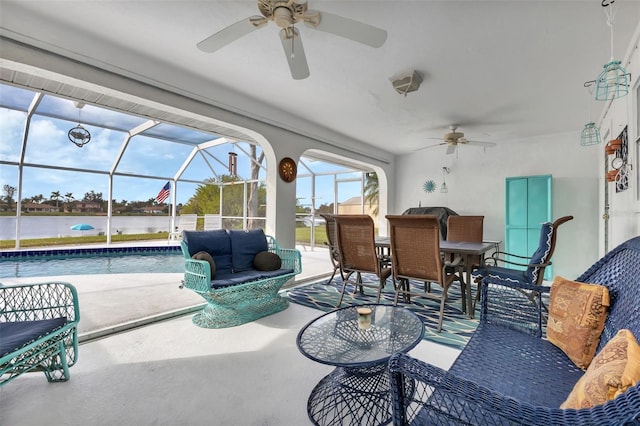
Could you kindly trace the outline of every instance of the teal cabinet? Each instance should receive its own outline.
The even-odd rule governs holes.
[[[552,175],[542,175],[540,176],[513,177],[506,178],[506,201],[505,224],[505,251],[520,256],[530,256],[538,248],[541,224],[548,221],[552,221]],[[552,276],[552,267],[545,270],[545,280]],[[522,263],[522,259],[511,257],[506,260]]]

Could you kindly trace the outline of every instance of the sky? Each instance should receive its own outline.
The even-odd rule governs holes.
[[[75,199],[81,199],[90,191],[103,194],[103,199],[108,199],[108,173],[112,168],[121,173],[134,174],[138,177],[114,176],[113,198],[118,201],[145,201],[155,197],[168,180],[172,179],[198,143],[215,140],[220,136],[166,124],[162,124],[130,140],[119,162],[116,161],[130,130],[147,121],[147,119],[87,105],[79,109],[69,100],[45,95],[29,123],[24,162],[32,166],[24,167],[22,199],[42,194],[47,200],[55,190],[63,195],[71,193]],[[0,162],[14,163],[19,162],[27,117],[26,112],[36,92],[0,84]],[[249,152],[249,144],[245,142],[234,144],[225,143],[208,149],[206,157],[196,156],[182,175],[183,179],[199,181],[227,173],[228,152],[238,153],[238,175],[249,178],[250,158],[243,152]],[[334,202],[334,177],[322,174],[338,171],[345,172],[347,168],[318,161],[304,161],[317,174],[315,206]],[[306,169],[298,165],[297,197],[303,206],[311,206],[311,180]],[[2,163],[0,167],[0,189],[5,185],[18,186],[18,166]],[[348,181],[337,184],[338,203],[360,194],[361,183]],[[80,125],[91,133],[91,141],[79,149],[69,138],[68,132]],[[197,187],[196,183],[178,182],[177,203],[186,203]],[[340,173],[337,179],[350,180],[360,177],[361,173]],[[261,169],[259,180],[265,179],[265,170]],[[84,172],[77,169],[98,171],[103,173]],[[44,168],[36,166],[51,166],[59,169]]]

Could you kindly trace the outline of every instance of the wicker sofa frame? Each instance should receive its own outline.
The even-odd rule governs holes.
[[[276,240],[271,236],[267,235],[268,251],[275,253],[282,259],[282,269],[288,269],[292,272],[266,278],[258,279],[248,277],[246,281],[238,282],[233,285],[218,288],[212,280],[209,263],[203,260],[192,259],[187,245],[183,239],[181,243],[182,252],[185,257],[185,269],[184,278],[181,286],[194,291],[206,300],[206,304],[202,310],[195,314],[192,320],[195,325],[205,328],[225,328],[240,325],[282,311],[288,307],[289,301],[278,293],[281,287],[301,271],[301,256],[299,250],[280,248]]]
[[[76,363],[78,354],[78,345],[77,328],[80,318],[77,291],[71,284],[60,282],[47,282],[47,283],[0,286],[0,336],[2,343],[0,353],[0,387],[24,373],[34,371],[42,371],[49,382],[63,382],[69,379],[69,368]]]
[[[403,354],[395,354],[389,361],[393,403],[393,421],[395,425],[459,424],[472,425],[613,425],[640,424],[640,384],[630,388],[620,396],[595,407],[576,410],[559,408],[583,373],[563,352],[545,339],[545,310],[542,303],[549,288],[544,286],[514,284],[514,288],[482,282],[480,325],[450,369],[446,371]],[[620,245],[590,267],[577,281],[602,284],[609,289],[611,305],[599,345],[598,352],[621,329],[628,329],[640,339],[640,236]]]

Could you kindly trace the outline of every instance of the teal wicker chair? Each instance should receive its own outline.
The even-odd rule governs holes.
[[[31,371],[42,371],[49,382],[67,381],[69,377],[69,368],[76,363],[78,354],[77,326],[80,319],[77,291],[71,284],[60,282],[49,282],[45,283],[5,286],[0,286],[0,387],[22,374]]]
[[[185,260],[185,271],[182,287],[192,290],[204,298],[207,303],[193,318],[193,324],[205,328],[224,328],[240,325],[283,310],[288,307],[288,301],[278,293],[281,287],[301,271],[301,256],[298,250],[281,248],[273,237],[264,235],[261,229],[246,231],[225,229],[208,231],[185,231],[181,242],[181,246]],[[256,253],[266,251],[277,254],[281,261],[281,268],[273,270],[256,270],[252,262]],[[197,253],[202,251],[209,253],[216,267],[215,275],[212,279],[209,261],[191,258]]]

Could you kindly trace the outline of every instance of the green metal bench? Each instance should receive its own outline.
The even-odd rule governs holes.
[[[185,231],[180,245],[185,258],[185,271],[182,286],[194,291],[204,298],[207,303],[192,319],[193,323],[204,328],[226,328],[246,323],[288,308],[288,301],[279,295],[279,291],[285,283],[301,272],[301,259],[299,250],[280,248],[273,237],[263,235],[262,230],[240,231],[212,230],[214,231]],[[277,254],[281,260],[281,268],[273,271],[260,271],[246,265],[261,250]],[[211,254],[217,267],[216,275],[212,281],[209,261],[195,259],[191,257],[202,249]],[[237,243],[245,237],[260,243],[255,249],[252,244]],[[244,256],[244,263],[240,258]]]
[[[60,282],[46,282],[48,283],[0,286],[0,387],[24,373],[32,371],[42,371],[49,382],[60,382],[69,380],[69,368],[76,363],[78,354],[77,326],[80,319],[77,291],[71,284]]]

